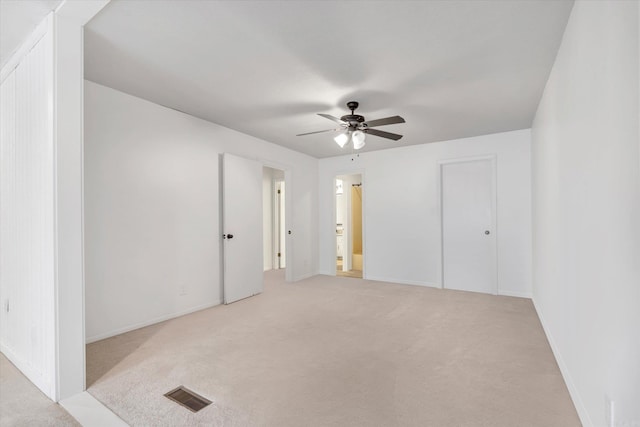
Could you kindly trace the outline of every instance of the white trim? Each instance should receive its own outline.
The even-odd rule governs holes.
[[[360,175],[360,180],[362,191],[362,256],[363,260],[362,275],[364,279],[368,279],[367,274],[367,262],[368,258],[366,240],[366,214],[367,210],[366,203],[366,177],[365,168],[360,169],[350,169],[346,171],[340,171],[333,174],[332,183],[332,221],[330,234],[334,236],[332,247],[332,258],[333,272],[328,275],[337,276],[337,269],[336,265],[337,251],[335,236],[335,229],[337,222],[336,185],[336,181],[338,177],[344,175],[349,176],[356,175]],[[352,252],[352,246],[349,242],[348,235],[351,234],[351,226],[348,226],[344,247],[343,263],[348,263],[348,268],[352,267],[347,254]],[[351,219],[351,199],[349,199],[349,210],[344,214]],[[348,219],[344,222],[351,223],[350,219]],[[348,196],[344,196],[350,198],[350,192]]]
[[[288,232],[294,229],[293,228],[294,221],[293,192],[294,185],[293,182],[293,173],[291,169],[280,169],[284,171],[284,176],[285,218],[285,282],[292,282],[299,279],[294,279],[294,247],[293,236]],[[309,274],[314,275],[314,273]]]
[[[336,235],[337,217],[337,196],[336,192],[338,175],[334,174],[331,180],[332,184],[332,188],[331,192],[332,198],[332,211],[331,230],[330,235],[332,236],[331,255],[331,261],[333,273],[330,274],[333,276],[337,276],[337,239]],[[344,249],[344,242],[343,245],[343,263],[345,262]],[[343,225],[343,231],[344,229],[344,223]]]
[[[443,213],[443,202],[442,181],[443,165],[458,163],[462,163],[491,160],[492,172],[492,202],[493,206],[492,219],[492,228],[495,240],[495,275],[494,279],[495,283],[494,289],[492,295],[500,295],[499,277],[498,242],[498,227],[497,220],[498,216],[497,183],[497,153],[485,155],[445,159],[437,161],[438,166],[437,181],[439,210],[438,210],[440,229],[440,285],[441,289],[446,289],[444,285],[444,236]]]
[[[399,279],[386,277],[382,277],[376,276],[378,277],[369,277],[365,280],[385,282],[392,284],[396,284],[418,286],[434,288],[441,288],[441,285],[436,283],[423,281],[418,281]]]
[[[278,170],[285,172],[292,169],[291,165],[286,164],[277,162],[262,158],[257,158],[255,159],[263,165],[263,166]]]
[[[271,250],[270,265],[271,269],[279,269],[278,250],[279,252],[279,234],[278,236],[279,229],[279,216],[278,218],[279,207],[277,182],[272,174],[270,182],[270,189],[271,219],[270,229],[271,239]]]
[[[440,228],[440,256],[439,273],[440,288],[445,290],[444,285],[444,238],[443,215],[443,205],[442,198],[443,200],[442,183],[442,163],[438,161],[438,167],[436,181],[437,179],[438,203],[438,207],[437,211],[439,228]]]
[[[367,214],[367,203],[366,205],[367,198],[366,175],[365,171],[363,169],[360,173],[361,177],[361,198],[362,196],[361,205],[361,223],[362,231],[361,229],[362,249],[362,273],[363,279],[368,279],[367,268],[368,255],[366,250],[367,246],[366,242],[367,238]]]
[[[255,159],[263,165],[272,169],[276,169],[284,172],[284,180],[285,213],[284,211],[285,219],[285,282],[293,282],[299,280],[294,278],[293,273],[294,258],[293,241],[293,212],[293,204],[291,199],[293,198],[293,183],[292,166],[263,158]],[[292,230],[292,234],[288,233]]]
[[[148,326],[168,320],[176,318],[202,310],[217,306],[222,304],[222,300],[216,300],[218,301],[197,306],[181,311],[160,316],[150,320],[127,326],[108,332],[89,337],[86,338],[86,344],[88,344],[108,338],[128,332]]]
[[[19,48],[14,51],[10,58],[5,64],[0,71],[0,83],[4,81],[22,61],[27,54],[35,47],[42,37],[46,35],[50,28],[50,22],[54,13],[50,11],[43,19],[25,41],[21,44]]]
[[[513,297],[526,298],[531,299],[532,297],[532,292],[522,291],[521,291],[499,290],[498,293],[499,296],[508,296]]]
[[[472,156],[455,158],[443,159],[438,161],[439,165],[445,164],[458,163],[471,162],[485,160],[496,160],[496,154],[486,154],[488,155],[476,156]]]
[[[80,213],[81,229],[80,233],[81,257],[81,262],[82,314],[82,337],[86,337],[86,281],[85,232],[85,172],[84,168],[85,162],[84,138],[85,132],[84,121],[85,123],[84,106],[85,93],[84,70],[83,68],[83,79],[80,90],[82,107],[80,112],[81,118],[81,137],[80,154],[81,158],[80,171],[81,180],[80,185],[81,211]],[[82,356],[85,366],[83,370],[83,390],[87,390],[86,379],[86,344],[82,349],[83,354]],[[84,29],[81,34],[82,52],[82,64],[84,64]]]
[[[282,259],[282,257],[277,254],[281,253],[280,240],[283,232],[286,240],[286,227],[282,228],[280,223],[281,216],[285,216],[285,223],[286,221],[286,204],[287,200],[286,195],[287,191],[284,176],[286,170],[270,168],[278,171],[283,172],[283,178],[276,178],[272,176],[270,185],[272,210],[272,220],[271,225],[272,245],[271,268],[276,270],[281,269],[285,269],[285,274],[286,276],[287,261],[286,263],[287,254],[286,241],[285,239],[284,262],[285,267],[280,267]],[[285,207],[284,212],[280,207],[280,198],[285,196]],[[281,193],[279,195],[277,191],[281,189]]]
[[[105,7],[111,0],[84,0],[80,1],[64,0],[55,10],[56,15],[62,17],[73,20],[75,24],[81,27],[85,25]]]
[[[51,33],[51,66],[52,70],[51,77],[51,94],[50,98],[51,118],[51,132],[53,156],[52,176],[52,197],[53,205],[51,206],[53,218],[53,281],[54,303],[54,341],[53,370],[55,377],[55,389],[53,392],[53,400],[57,403],[60,399],[60,385],[61,381],[60,376],[60,334],[59,283],[60,268],[59,267],[59,250],[60,246],[59,242],[58,181],[58,150],[58,111],[59,107],[58,102],[59,98],[58,93],[58,45],[59,43],[57,18],[55,13],[50,13],[49,30]],[[86,373],[86,369],[82,369],[84,377]],[[86,366],[84,359],[84,348],[83,351],[83,362]]]
[[[594,425],[590,418],[586,408],[571,376],[568,368],[562,357],[562,356],[558,347],[540,309],[534,296],[532,300],[534,307],[551,348],[561,373],[581,422],[586,427],[593,427]]]
[[[60,405],[74,418],[83,426],[106,427],[126,427],[129,425],[108,408],[101,403],[90,394],[85,391],[60,401]]]

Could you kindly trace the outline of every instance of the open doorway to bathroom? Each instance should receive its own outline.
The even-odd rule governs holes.
[[[263,171],[263,240],[264,270],[278,269],[282,269],[286,268],[286,251],[285,210],[285,180],[284,171],[264,166]]]
[[[336,274],[339,276],[363,278],[363,207],[362,200],[363,192],[362,177],[360,173],[350,175],[340,175],[336,176],[336,248]]]

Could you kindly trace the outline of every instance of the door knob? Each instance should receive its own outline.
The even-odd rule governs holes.
[[[491,234],[490,233],[490,231],[489,230],[485,230],[484,234],[487,235]]]
[[[223,239],[232,239],[234,237],[233,234],[223,234]]]

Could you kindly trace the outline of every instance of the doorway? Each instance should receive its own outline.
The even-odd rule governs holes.
[[[363,278],[364,264],[363,237],[363,187],[361,174],[354,174],[350,175],[338,175],[335,179],[335,208],[336,256],[336,275],[346,277]]]
[[[223,286],[224,303],[229,303],[263,292],[263,271],[282,268],[286,281],[292,281],[292,271],[285,266],[291,265],[292,251],[285,251],[292,246],[288,240],[291,231],[287,227],[287,218],[291,217],[285,189],[290,188],[291,174],[290,170],[277,169],[254,160],[246,159],[225,153],[223,159],[223,201],[222,205],[223,231]],[[233,228],[238,233],[248,234],[243,228],[250,227],[251,235],[256,237],[249,246],[241,246],[236,234],[228,232]],[[253,280],[236,280],[247,275],[250,270]],[[232,203],[236,200],[241,200],[242,204]],[[257,259],[253,258],[254,254],[259,254]],[[246,258],[251,253],[252,259]],[[232,163],[229,168],[227,162]]]
[[[440,164],[442,221],[443,286],[444,288],[493,294],[497,294],[497,256],[495,211],[496,211],[495,160],[494,156],[485,158],[463,159],[444,162]]]
[[[285,172],[279,169],[263,166],[263,214],[263,267],[264,271],[275,269],[286,269],[286,231],[285,220],[286,216],[285,203]]]

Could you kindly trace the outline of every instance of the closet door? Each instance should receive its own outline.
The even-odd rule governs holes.
[[[441,164],[442,224],[443,242],[443,283],[445,288],[450,289],[497,294],[497,257],[495,215],[496,200],[495,195],[495,159],[485,159],[449,162]]]

